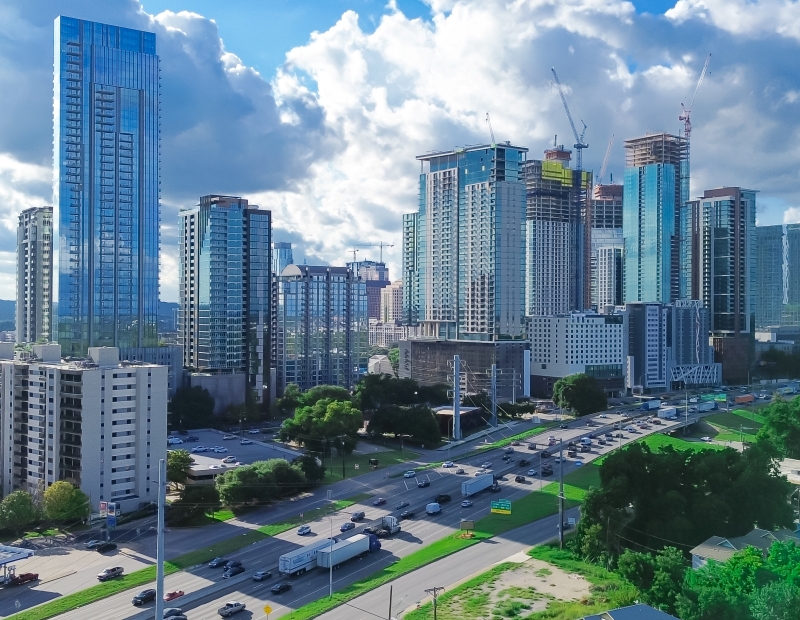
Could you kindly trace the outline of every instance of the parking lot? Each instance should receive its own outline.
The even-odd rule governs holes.
[[[260,432],[252,434],[246,431],[240,436],[236,434],[227,434],[217,430],[204,429],[189,431],[188,435],[170,435],[179,439],[184,443],[168,445],[168,449],[184,449],[190,452],[198,447],[211,448],[217,448],[223,450],[218,452],[208,451],[191,453],[198,465],[205,467],[210,467],[214,465],[228,465],[221,462],[228,457],[234,457],[236,463],[244,465],[259,461],[282,458],[290,461],[302,454],[302,450],[296,450],[272,439],[272,433],[266,434]],[[192,437],[197,437],[197,441],[188,441]],[[243,446],[242,441],[247,442]]]

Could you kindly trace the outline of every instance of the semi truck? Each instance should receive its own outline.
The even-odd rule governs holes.
[[[744,404],[751,403],[756,399],[752,394],[746,394],[742,395],[736,396],[734,400],[735,404]]]
[[[387,537],[392,535],[401,531],[401,528],[396,517],[390,516],[385,516],[380,519],[370,524],[369,528],[371,531],[367,532],[365,527],[365,533],[372,533],[379,537]]]
[[[331,547],[331,538],[326,538],[282,555],[279,558],[278,570],[280,574],[292,576],[301,574],[317,566],[317,555],[320,549]],[[333,538],[334,546],[337,542],[337,538]]]
[[[661,406],[661,399],[653,399],[646,401],[642,402],[640,408],[641,411],[647,411],[656,409]]]
[[[479,492],[492,486],[494,480],[492,474],[485,474],[463,482],[462,485],[462,495],[465,497],[469,497]]]
[[[658,418],[665,419],[675,419],[677,416],[677,408],[673,406],[674,407],[665,407],[660,409],[658,413]]]
[[[323,568],[329,568],[332,566],[335,571],[343,563],[353,558],[364,554],[371,551],[377,551],[382,547],[376,536],[369,534],[358,534],[336,543],[331,547],[323,548],[318,551],[316,559],[316,565]]]
[[[705,401],[707,402],[702,402],[697,405],[697,410],[700,412],[710,411],[716,409],[716,401]]]

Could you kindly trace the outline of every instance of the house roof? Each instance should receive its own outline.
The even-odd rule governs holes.
[[[800,545],[800,539],[796,533],[787,529],[783,529],[771,532],[766,530],[756,528],[744,536],[728,538],[713,536],[691,550],[692,554],[708,559],[712,559],[721,562],[725,562],[736,552],[752,545],[766,553],[774,541],[780,541],[793,540]]]
[[[638,604],[587,616],[582,620],[678,620],[676,617],[656,609],[644,604]]]

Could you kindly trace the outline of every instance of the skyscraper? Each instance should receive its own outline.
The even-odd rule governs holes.
[[[784,224],[786,225],[762,226],[756,227],[756,241],[755,256],[757,277],[755,279],[755,311],[757,327],[800,326],[800,224]]]
[[[53,258],[52,254],[53,210],[51,206],[26,209],[20,214],[17,233],[17,255],[16,338],[17,343],[32,343],[41,340],[47,342],[51,340],[52,314],[52,290]]]
[[[591,174],[584,171],[576,171],[569,168],[571,153],[562,146],[545,150],[545,160],[529,160],[524,163],[524,179],[526,187],[526,259],[525,306],[526,314],[535,316],[558,315],[585,308],[586,298],[586,198],[591,186]]]
[[[233,372],[246,372],[248,389],[255,392],[259,402],[263,402],[269,383],[272,280],[271,275],[271,212],[249,204],[246,199],[228,196],[208,195],[200,198],[200,204],[180,211],[180,266],[179,281],[180,295],[179,340],[184,352],[184,366],[204,371]]]
[[[61,16],[55,19],[54,171],[59,240],[58,340],[65,355],[85,355],[89,347],[110,346],[129,348],[156,347],[159,280],[159,221],[160,78],[155,34]]]
[[[596,185],[594,189],[590,211],[591,219],[590,246],[590,279],[591,305],[598,311],[607,305],[621,305],[623,301],[623,241],[622,216],[623,185]]]
[[[365,284],[367,296],[367,311],[369,319],[379,320],[381,312],[381,290],[390,285],[389,272],[386,263],[369,260],[360,260],[346,263],[347,268],[351,269]]]
[[[456,149],[417,156],[421,164],[418,213],[403,218],[403,280],[409,313],[420,324],[424,335],[436,337],[481,340],[523,337],[524,332],[525,186],[522,177],[522,166],[528,149],[505,143]]]
[[[626,163],[623,196],[624,279],[624,302],[667,302],[681,297],[686,286],[681,280],[680,239],[679,235],[681,206],[688,200],[688,143],[685,138],[664,133],[660,133],[625,141]]]
[[[292,244],[289,242],[282,242],[274,241],[272,247],[272,271],[275,276],[279,275],[287,265],[294,263],[292,249]]]

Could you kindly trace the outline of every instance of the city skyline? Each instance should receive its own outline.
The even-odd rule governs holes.
[[[342,17],[336,24],[319,24],[320,36],[308,41],[286,41],[288,63],[277,71],[259,64],[259,73],[251,70],[254,44],[230,30],[238,9],[229,16],[211,2],[195,3],[197,14],[180,13],[166,1],[151,4],[119,0],[79,14],[97,21],[157,32],[164,75],[172,84],[164,91],[163,145],[162,300],[177,301],[177,210],[205,190],[249,196],[275,214],[275,238],[293,243],[297,256],[305,254],[309,263],[343,264],[354,241],[394,242],[384,257],[393,273],[400,273],[400,216],[414,202],[413,155],[431,147],[431,135],[444,148],[488,140],[485,110],[490,110],[498,140],[509,139],[539,153],[557,133],[567,143],[569,126],[549,77],[549,66],[557,65],[575,115],[587,121],[590,148],[585,151],[585,168],[597,172],[611,134],[627,138],[649,131],[679,131],[680,102],[690,94],[708,50],[715,54],[693,112],[694,131],[692,145],[693,191],[736,183],[761,189],[759,224],[797,220],[798,189],[792,180],[793,154],[781,145],[797,122],[792,85],[797,70],[779,63],[751,64],[778,25],[767,20],[736,33],[713,9],[705,19],[688,6],[670,9],[668,15],[642,15],[643,8],[615,6],[618,14],[596,13],[606,35],[591,27],[582,34],[569,34],[568,21],[580,19],[568,11],[516,49],[506,37],[492,52],[509,61],[512,74],[522,77],[515,86],[508,71],[495,72],[477,59],[464,63],[476,77],[467,83],[446,54],[441,62],[467,90],[461,101],[453,101],[438,67],[428,67],[433,83],[414,65],[421,54],[439,53],[446,27],[463,29],[464,45],[479,49],[483,36],[475,24],[487,23],[493,28],[519,27],[509,21],[541,23],[543,16],[531,7],[515,17],[504,3],[454,2],[467,21],[457,25],[452,12],[399,2],[398,10],[358,4],[359,15],[346,12],[347,3],[336,3]],[[35,77],[47,73],[52,32],[44,20],[71,13],[67,3],[53,0],[36,8],[12,4],[21,24],[30,24],[29,35],[12,50],[0,50],[34,78],[17,84],[27,109],[8,101],[2,111],[16,124],[0,138],[0,193],[14,197],[8,204],[14,218],[24,207],[50,203],[49,136],[39,128],[49,123],[51,86]],[[9,217],[0,238],[0,297],[10,298],[12,280]],[[363,58],[367,46],[378,50],[361,73],[339,75],[334,56],[349,48],[347,58]],[[611,150],[608,172],[621,181],[622,155],[619,139]],[[205,163],[197,159],[201,139],[221,147]],[[400,35],[409,47],[406,60],[389,53]],[[232,155],[221,136],[234,136],[243,147]],[[402,92],[384,77],[388,73],[406,76]],[[428,100],[436,114],[412,112]],[[543,46],[549,32],[556,38],[552,53]],[[763,128],[742,140],[751,122]],[[740,143],[749,144],[746,155],[736,155]],[[644,36],[653,45],[647,52],[641,44]],[[685,35],[694,30],[701,33],[688,42]],[[791,32],[778,36],[793,43]],[[601,82],[603,97],[594,97]],[[789,153],[778,161],[773,153]],[[261,157],[266,165],[252,166]],[[375,165],[362,166],[366,157]]]

